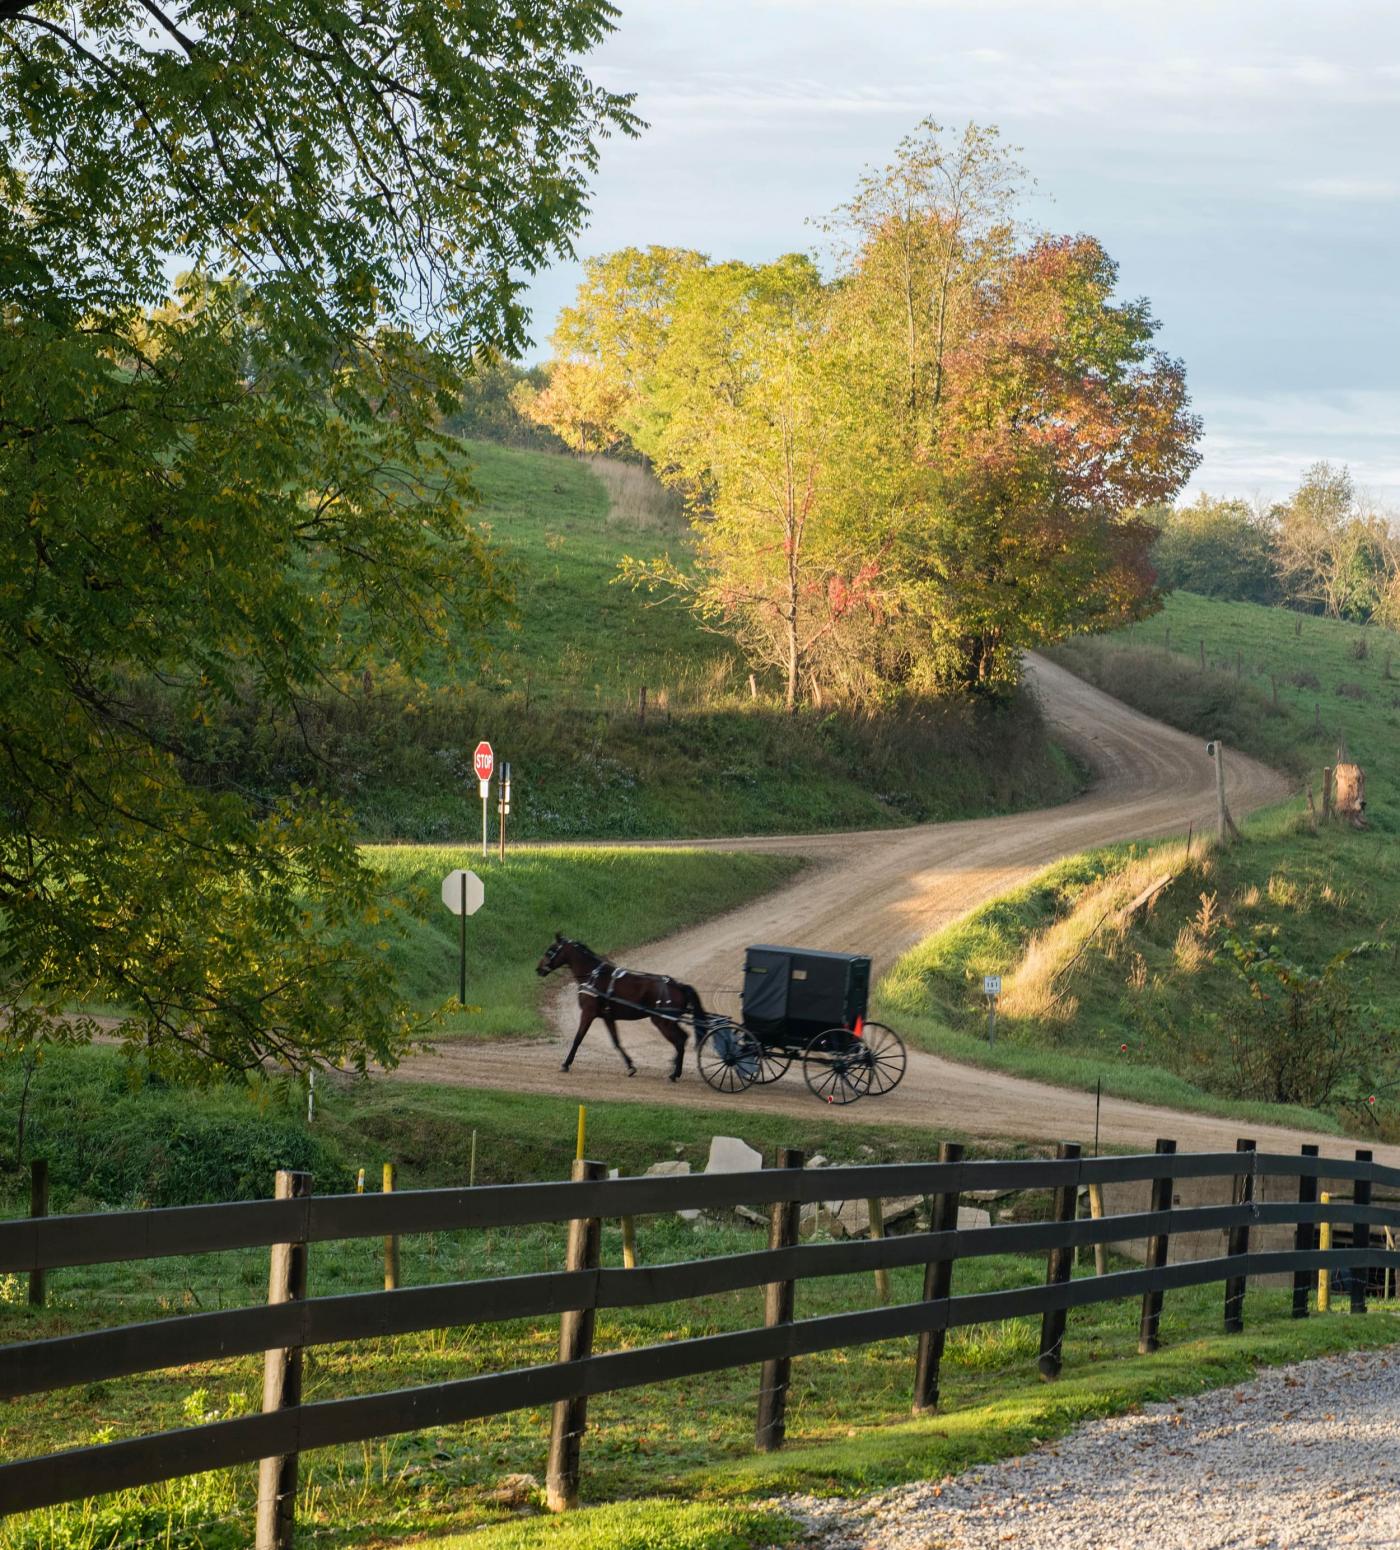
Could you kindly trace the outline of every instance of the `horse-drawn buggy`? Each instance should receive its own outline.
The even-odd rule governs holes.
[[[820,1100],[837,1105],[890,1092],[904,1076],[907,1061],[903,1041],[886,1025],[866,1021],[871,962],[864,956],[764,945],[747,948],[738,1019],[706,1011],[694,987],[667,976],[622,969],[584,945],[558,934],[536,967],[542,976],[567,967],[575,980],[580,1009],[579,1026],[561,1069],[569,1071],[588,1027],[601,1017],[631,1077],[637,1070],[618,1038],[616,1022],[650,1019],[676,1052],[670,1075],[672,1082],[681,1076],[687,1034],[694,1035],[698,1070],[705,1081],[718,1092],[733,1093],[779,1080],[798,1059],[808,1086]]]
[[[697,1044],[697,1065],[704,1080],[718,1091],[731,1092],[776,1081],[799,1059],[808,1088],[823,1102],[843,1105],[862,1097],[883,1095],[899,1084],[907,1065],[905,1047],[896,1033],[883,1024],[866,1021],[871,962],[868,957],[757,944],[746,951],[739,1021],[712,1015]]]

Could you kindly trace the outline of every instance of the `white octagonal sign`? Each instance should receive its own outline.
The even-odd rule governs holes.
[[[471,870],[455,869],[442,882],[442,901],[452,913],[458,915],[463,914],[463,884],[465,880],[465,914],[470,916],[479,910],[484,900],[484,888],[481,879]]]

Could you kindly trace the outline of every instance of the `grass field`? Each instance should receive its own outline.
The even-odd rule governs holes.
[[[733,908],[793,877],[802,866],[801,858],[782,855],[675,849],[651,851],[624,847],[544,847],[511,851],[504,863],[451,846],[368,846],[365,857],[395,891],[417,897],[425,913],[406,922],[404,935],[390,941],[389,954],[411,999],[424,1010],[452,1001],[442,1031],[496,1035],[533,1033],[543,1026],[539,1009],[546,988],[533,972],[557,929],[605,954],[651,940]],[[457,1010],[460,947],[459,920],[440,903],[441,879],[457,866],[469,866],[482,878],[488,901],[467,923],[468,1011]]]
[[[1064,1376],[1052,1385],[1037,1377],[1038,1321],[1020,1320],[956,1331],[948,1340],[940,1415],[911,1421],[912,1339],[844,1349],[795,1362],[788,1416],[789,1447],[777,1456],[751,1452],[756,1373],[744,1369],[594,1399],[583,1449],[584,1498],[595,1509],[564,1523],[537,1519],[546,1450],[547,1412],[539,1409],[305,1456],[297,1515],[309,1543],[374,1547],[476,1529],[458,1550],[522,1550],[531,1546],[634,1546],[638,1550],[721,1550],[786,1541],[789,1527],[762,1502],[788,1489],[846,1496],[912,1478],[932,1478],[1050,1440],[1078,1421],[1243,1378],[1254,1364],[1395,1341],[1400,1325],[1382,1305],[1361,1320],[1344,1314],[1295,1324],[1283,1293],[1250,1290],[1244,1337],[1219,1336],[1220,1288],[1168,1294],[1163,1325],[1166,1348],[1151,1359],[1136,1357],[1137,1303],[1075,1311],[1070,1320]],[[260,1402],[261,1362],[242,1358],[35,1397],[0,1420],[0,1454],[6,1457],[250,1412]],[[0,1550],[102,1550],[151,1544],[175,1550],[232,1550],[250,1543],[253,1470],[243,1468],[0,1523]],[[56,1272],[44,1311],[23,1307],[14,1281],[0,1287],[0,1339],[38,1338],[102,1324],[258,1301],[267,1277],[265,1253],[243,1251],[155,1263]],[[539,1319],[315,1349],[308,1359],[307,1398],[314,1400],[445,1380],[553,1359],[556,1323]],[[555,1268],[563,1258],[562,1230],[535,1228],[417,1236],[404,1242],[404,1284]],[[608,1350],[750,1326],[760,1317],[761,1291],[751,1291],[599,1315],[596,1348]],[[642,1263],[673,1262],[753,1249],[762,1231],[735,1221],[655,1217],[637,1223]],[[310,1263],[313,1295],[373,1288],[381,1272],[381,1246],[365,1243],[314,1246]],[[1036,1285],[1045,1275],[1044,1259],[1003,1257],[958,1264],[955,1291]],[[868,1277],[837,1277],[802,1284],[797,1315],[807,1318],[872,1303]],[[916,1300],[923,1276],[917,1267],[893,1272],[895,1302]],[[604,1262],[620,1263],[620,1229],[604,1226]]]
[[[1400,821],[1400,802],[1391,773],[1400,761],[1400,635],[1383,629],[1293,613],[1288,610],[1173,593],[1161,613],[1120,633],[1071,641],[1050,653],[1065,666],[1146,712],[1204,737],[1216,736],[1298,776],[1320,794],[1322,767],[1335,762],[1339,741],[1367,769],[1369,812],[1377,828],[1389,833]],[[1208,668],[1199,668],[1202,642]]]
[[[954,1057],[1066,1085],[1177,1107],[1393,1139],[1400,1135],[1400,976],[1400,860],[1390,839],[1400,815],[1390,774],[1400,753],[1400,684],[1390,689],[1400,650],[1383,631],[1176,594],[1164,614],[1117,635],[1071,643],[1054,653],[1060,661],[1129,703],[1203,737],[1217,736],[1319,785],[1321,768],[1334,760],[1340,737],[1368,770],[1369,830],[1330,824],[1314,834],[1300,800],[1246,822],[1244,844],[1222,851],[1196,843],[1189,860],[1181,843],[1115,847],[1070,859],[921,944],[898,963],[877,990],[882,1008],[916,1043]],[[1373,944],[1345,970],[1355,1016],[1373,1032],[1351,1073],[1319,1109],[1276,1102],[1240,1053],[1239,1029],[1259,1010],[1236,966],[1230,940],[1260,942],[1312,976],[1346,948]],[[980,977],[990,971],[1006,976],[996,1048],[988,1050]],[[1129,901],[1165,875],[1175,880],[1129,921],[1119,913]]]
[[[479,737],[487,737],[514,772],[514,832],[530,840],[688,836],[873,827],[1046,805],[1073,796],[1083,776],[1048,740],[1033,703],[1025,695],[995,704],[931,699],[862,713],[829,707],[788,715],[761,674],[751,694],[747,670],[724,637],[703,629],[685,609],[615,584],[621,556],[651,558],[668,549],[683,562],[688,531],[671,496],[639,469],[472,441],[463,445],[482,497],[480,518],[515,581],[520,612],[512,627],[499,629],[481,671],[430,670],[413,682],[393,673],[304,709],[300,724],[268,729],[251,714],[240,738],[219,740],[228,775],[246,790],[278,793],[294,783],[330,789],[349,803],[364,839],[452,842],[471,835],[480,819],[469,756]]]

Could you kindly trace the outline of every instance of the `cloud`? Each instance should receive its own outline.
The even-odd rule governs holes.
[[[1383,504],[1400,508],[1400,390],[1354,390],[1320,394],[1285,392],[1261,394],[1199,394],[1195,406],[1204,416],[1203,462],[1192,482],[1192,491],[1209,490],[1212,494],[1278,497],[1295,487],[1305,467],[1319,459],[1349,465],[1357,485]]]
[[[1337,174],[1306,180],[1293,186],[1295,191],[1315,198],[1343,202],[1370,203],[1383,203],[1400,198],[1400,179],[1367,176],[1363,174]]]

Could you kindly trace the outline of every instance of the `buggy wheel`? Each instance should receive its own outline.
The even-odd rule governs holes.
[[[761,1057],[760,1047],[752,1034],[745,1028],[725,1019],[714,1019],[696,1046],[696,1065],[703,1079],[715,1090],[726,1093],[734,1093],[744,1090],[757,1080]]]
[[[777,1081],[785,1074],[791,1065],[792,1057],[790,1050],[780,1045],[772,1045],[758,1039],[759,1061],[758,1073],[755,1079],[757,1084],[764,1085]]]
[[[860,1042],[847,1028],[829,1029],[815,1037],[807,1044],[803,1057],[803,1070],[808,1087],[824,1103],[845,1105],[861,1097],[865,1090],[857,1078],[862,1062]]]
[[[880,1096],[893,1090],[903,1078],[907,1067],[907,1055],[902,1040],[888,1026],[877,1023],[865,1023],[858,1041],[861,1047],[859,1062],[853,1066],[851,1077],[861,1088],[864,1096]]]

